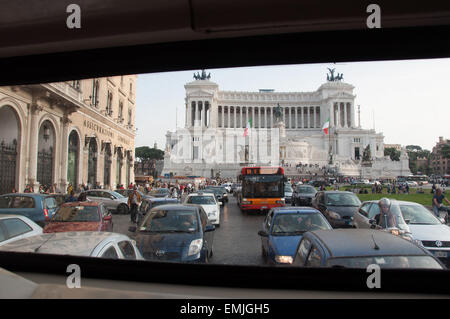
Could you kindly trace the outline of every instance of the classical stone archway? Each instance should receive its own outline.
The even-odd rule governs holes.
[[[20,127],[17,114],[13,108],[7,105],[0,108],[0,186],[0,194],[8,193],[12,191],[12,189],[17,187],[16,175],[18,163],[18,141],[20,134]]]

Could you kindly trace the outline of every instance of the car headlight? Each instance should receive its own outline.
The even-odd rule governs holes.
[[[242,204],[245,205],[251,205],[252,203],[252,201],[249,201],[245,199],[243,199]]]
[[[203,239],[197,239],[192,241],[189,247],[188,256],[190,256],[195,255],[200,253],[203,243]]]
[[[332,211],[328,211],[330,217],[334,219],[341,219],[341,216],[337,213]]]
[[[218,213],[215,211],[208,213],[208,217],[213,217]]]
[[[423,243],[421,242],[423,241],[413,239],[412,241],[416,244],[421,247],[424,247]]]
[[[276,255],[275,257],[275,261],[279,263],[288,264],[292,264],[293,260],[294,259],[290,256]]]
[[[281,198],[281,200],[277,200],[276,203],[279,204],[285,204],[285,198]]]

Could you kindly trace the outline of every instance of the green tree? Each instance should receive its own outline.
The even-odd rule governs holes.
[[[146,146],[141,146],[143,147],[139,147],[135,148],[135,156],[138,160],[142,162],[146,162],[154,159],[157,160],[162,160],[164,157],[164,151]]]
[[[384,154],[385,156],[389,156],[392,161],[399,161],[400,159],[400,151],[399,151],[394,148],[385,148],[384,150]]]

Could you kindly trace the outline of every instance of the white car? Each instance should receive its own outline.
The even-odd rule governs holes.
[[[0,247],[0,251],[31,252],[61,255],[96,257],[116,259],[144,260],[134,241],[127,236],[119,233],[83,231],[81,232],[71,232],[49,233],[39,235],[18,240]]]
[[[39,235],[43,233],[43,229],[38,225],[30,219],[24,216],[18,215],[0,215],[0,246],[25,238],[34,236]]]
[[[197,193],[190,194],[184,199],[184,204],[197,204],[202,206],[206,213],[211,223],[216,226],[220,226],[220,207],[221,203],[217,202],[215,195],[212,193],[204,193],[201,192]]]
[[[396,201],[400,208],[402,216],[414,242],[422,246],[443,262],[446,266],[450,266],[450,227],[444,224],[444,219],[435,217],[433,213],[426,209],[424,206],[414,202],[402,201]],[[358,228],[370,228],[370,220],[375,218],[379,211],[378,201],[367,201],[362,203],[359,209],[354,215],[354,225]]]

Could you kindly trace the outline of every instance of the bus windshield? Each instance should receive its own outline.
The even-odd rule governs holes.
[[[242,190],[242,194],[244,198],[279,198],[284,197],[284,183],[282,175],[253,175],[251,176],[243,176]]]

